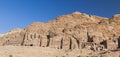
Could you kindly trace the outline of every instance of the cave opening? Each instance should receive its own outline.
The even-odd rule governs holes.
[[[63,39],[62,37],[60,45],[60,49],[62,49],[63,43]]]
[[[102,45],[104,45],[105,48],[107,48],[107,41],[105,40],[99,43]]]
[[[120,36],[118,39],[118,48],[120,48]]]
[[[70,49],[72,49],[72,39],[70,38],[69,50]]]
[[[93,37],[90,37],[89,33],[87,32],[88,43],[89,42],[93,42]]]
[[[47,48],[49,46],[50,42],[50,35],[47,35]]]
[[[30,44],[30,46],[33,46],[33,44]]]

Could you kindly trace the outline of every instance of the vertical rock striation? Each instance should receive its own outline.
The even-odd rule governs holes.
[[[35,22],[28,26],[23,30],[18,29],[14,31],[10,31],[13,33],[10,33],[3,35],[0,37],[2,40],[0,40],[0,45],[17,45],[28,46],[32,46],[49,47],[59,49],[85,49],[95,51],[101,51],[105,49],[112,50],[119,49],[120,47],[120,20],[120,16],[119,14],[115,15],[111,18],[105,18],[97,16],[89,15],[77,12],[74,13],[66,15],[60,16],[54,20],[47,22],[48,23]]]

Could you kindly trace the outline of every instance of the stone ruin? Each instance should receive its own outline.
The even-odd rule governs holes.
[[[35,22],[28,26],[23,30],[20,29],[14,30],[5,34],[1,36],[0,37],[3,40],[0,40],[0,45],[3,46],[7,45],[24,46],[32,46],[49,47],[59,49],[83,49],[95,51],[102,51],[107,49],[108,50],[115,50],[120,49],[120,16],[119,14],[114,16],[111,18],[105,18],[97,16],[88,15],[77,12],[74,13],[66,15],[60,16],[54,20],[47,22],[48,23]]]

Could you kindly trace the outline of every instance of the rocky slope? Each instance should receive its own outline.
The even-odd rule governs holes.
[[[111,18],[105,18],[97,16],[89,15],[78,12],[74,12],[74,13],[66,15],[60,16],[54,20],[47,22],[48,23],[35,22],[28,26],[23,30],[19,29],[14,30],[8,33],[1,36],[0,37],[0,45],[8,45],[25,46],[34,46],[47,47],[51,47],[51,48],[67,50],[69,49],[72,50],[77,49],[81,50],[85,49],[87,51],[102,52],[102,54],[107,54],[104,52],[108,51],[112,52],[119,51],[120,47],[120,14],[115,15]],[[118,54],[118,57],[120,56],[120,54]]]
[[[23,43],[24,34],[25,34],[24,30],[18,28],[16,29],[15,29],[5,34],[0,35],[0,44],[1,46],[8,45],[12,45],[17,46],[15,45],[20,46],[21,46],[22,41]]]

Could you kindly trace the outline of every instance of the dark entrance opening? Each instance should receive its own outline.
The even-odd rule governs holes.
[[[30,44],[30,46],[33,46],[33,44]]]
[[[47,48],[49,46],[50,42],[50,35],[47,35]]]
[[[90,37],[89,33],[87,32],[88,43],[89,42],[93,42],[93,37]]]
[[[118,48],[120,48],[120,36],[118,39]]]
[[[107,41],[105,40],[103,41],[99,44],[104,45],[105,48],[107,48]]]

